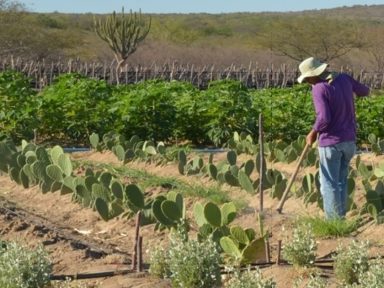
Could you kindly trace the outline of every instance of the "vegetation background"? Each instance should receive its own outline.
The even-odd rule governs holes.
[[[198,66],[213,65],[217,68],[233,65],[248,67],[251,63],[260,67],[284,64],[296,66],[299,61],[310,55],[315,55],[330,63],[333,67],[347,66],[353,69],[363,69],[375,72],[384,70],[384,5],[358,6],[321,10],[312,10],[300,12],[269,13],[187,14],[142,14],[152,20],[151,29],[147,37],[134,54],[130,55],[128,63],[134,65],[150,66],[154,63],[161,65],[167,63],[188,64]],[[17,1],[0,0],[0,58],[12,55],[33,60],[54,60],[79,59],[83,61],[109,62],[113,60],[113,54],[107,45],[94,33],[94,17],[103,17],[107,15],[50,13],[46,14],[30,12],[27,7]]]

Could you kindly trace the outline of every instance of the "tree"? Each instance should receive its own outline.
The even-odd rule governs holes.
[[[350,22],[334,19],[326,18],[325,16],[319,17],[296,16],[292,17],[281,17],[273,19],[269,24],[266,31],[261,35],[261,41],[263,45],[280,55],[286,56],[295,60],[300,61],[308,57],[313,56],[325,61],[330,61],[346,54],[355,48],[362,48],[362,43],[359,30]]]
[[[0,56],[5,56],[12,55],[16,57],[20,56],[26,59],[42,60],[43,59],[56,59],[65,56],[66,49],[70,49],[82,43],[80,36],[72,31],[60,26],[56,20],[43,14],[33,14],[28,12],[24,5],[17,1],[5,0],[0,0]]]
[[[26,10],[24,5],[18,1],[4,0],[0,0],[0,25],[3,29],[0,29],[0,38],[2,39],[0,42],[0,54],[6,54],[10,52],[16,52],[23,49],[24,46],[18,38],[19,34],[19,22],[25,15]]]
[[[26,9],[25,5],[22,3],[18,1],[6,0],[0,0],[0,11],[9,13],[10,12],[18,12],[25,11]]]
[[[372,57],[372,61],[375,66],[375,71],[380,72],[384,70],[384,27],[381,25],[374,25],[376,26],[366,27],[364,35],[367,43],[366,48],[368,52]]]
[[[138,44],[144,40],[148,34],[151,26],[151,17],[148,22],[142,18],[141,10],[137,13],[130,10],[129,16],[124,14],[124,8],[122,8],[122,13],[118,16],[115,11],[103,21],[103,19],[98,19],[94,18],[94,24],[97,35],[103,40],[108,43],[109,47],[113,50],[116,60],[118,64],[116,69],[117,75],[120,70],[121,66],[125,63],[129,56],[136,51]],[[118,82],[119,77],[117,77]]]

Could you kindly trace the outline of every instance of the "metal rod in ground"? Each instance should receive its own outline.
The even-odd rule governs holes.
[[[260,158],[260,162],[261,163],[256,163],[257,166],[259,164],[260,170],[259,168],[260,173],[259,177],[260,181],[259,184],[260,204],[260,212],[263,212],[263,186],[264,178],[263,180],[264,170],[264,154],[263,135],[263,117],[261,112],[259,115],[259,146],[260,152],[259,150]]]
[[[142,272],[142,266],[143,262],[142,255],[142,243],[143,237],[141,236],[139,236],[138,240],[137,251],[138,249],[137,253],[138,257],[137,266],[137,272]]]
[[[297,175],[301,164],[310,146],[309,144],[306,144],[304,150],[303,150],[301,155],[295,168],[295,170],[290,179],[285,190],[276,210],[281,214],[282,213],[282,209],[285,202],[288,194],[295,179]]]
[[[140,210],[137,214],[136,220],[135,235],[134,242],[134,246],[132,258],[132,269],[134,272],[137,268],[137,257],[138,243],[140,224],[140,219],[141,213]]]
[[[281,261],[281,252],[282,240],[278,240],[277,256],[276,264],[279,265],[280,265]]]

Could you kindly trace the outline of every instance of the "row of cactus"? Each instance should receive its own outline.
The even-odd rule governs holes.
[[[280,162],[287,163],[295,162],[294,161],[299,158],[306,144],[306,140],[304,136],[299,136],[298,139],[292,142],[288,145],[280,143],[276,148],[275,146],[272,152],[267,147],[266,151],[271,155],[274,155],[275,159]],[[302,165],[304,167],[314,166],[318,166],[317,155],[317,150],[311,147],[305,156],[303,160]],[[281,148],[282,145],[285,148]]]
[[[185,152],[182,149],[178,154],[178,165],[179,173],[183,175],[193,175],[197,174],[206,175],[212,179],[219,182],[221,184],[225,183],[231,186],[240,187],[250,193],[255,193],[254,182],[249,178],[255,168],[255,164],[253,160],[249,160],[237,167],[237,153],[233,150],[228,151],[226,161],[221,162],[216,165],[213,162],[213,154],[211,153],[207,164],[204,163],[203,157],[197,156],[189,161]]]
[[[280,140],[268,142],[264,143],[264,153],[267,158],[268,162],[277,162],[290,163],[294,161],[299,158],[301,153],[305,147],[306,141],[304,136],[299,136],[298,139],[288,144]],[[243,132],[239,134],[235,132],[233,137],[227,142],[226,146],[230,149],[235,151],[239,156],[242,152],[250,155],[257,155],[260,150],[259,144],[254,143],[253,139],[250,135]],[[317,156],[317,150],[314,148],[310,148],[305,157],[302,163],[303,167],[318,165]]]
[[[323,201],[320,190],[319,172],[318,171],[314,174],[310,173],[306,173],[302,180],[301,186],[295,193],[296,197],[301,197],[306,205],[313,203],[317,203],[318,207],[323,208]],[[353,176],[354,175],[350,175],[347,180],[348,181],[347,186],[347,205],[346,210],[349,211],[354,209],[357,207],[354,202],[355,182]]]
[[[1,170],[9,174],[10,178],[18,184],[26,188],[36,185],[39,185],[40,190],[44,193],[60,190],[62,194],[67,194],[70,190],[69,186],[71,186],[74,179],[72,175],[73,170],[71,161],[60,146],[56,146],[50,149],[46,149],[25,141],[22,141],[21,149],[18,149],[11,141],[0,142],[0,161]]]
[[[130,184],[124,185],[110,173],[106,171],[99,171],[95,173],[90,169],[87,169],[84,182],[76,186],[74,196],[76,201],[82,204],[83,206],[95,209],[105,221],[112,219],[124,213],[123,215],[129,218],[138,213],[136,212],[149,210],[151,206],[151,201],[146,202],[145,199],[144,194],[136,184]],[[148,224],[153,222],[153,219],[149,213],[142,213],[143,217],[141,218],[142,224]]]
[[[12,180],[26,188],[38,185],[42,193],[54,192],[59,190],[61,195],[68,194],[72,194],[72,199],[86,207],[92,208],[98,211],[101,216],[104,220],[108,220],[117,216],[126,211],[127,215],[136,213],[138,210],[148,208],[144,203],[144,195],[136,185],[132,184],[125,186],[109,172],[103,171],[94,172],[88,168],[85,173],[84,177],[73,176],[73,165],[68,154],[65,154],[62,148],[58,145],[48,149],[22,140],[21,148],[17,148],[12,141],[2,141],[0,144],[0,163],[1,171],[8,173]]]
[[[369,144],[371,145],[371,149],[374,154],[377,155],[382,155],[384,152],[384,139],[377,138],[375,134],[369,134],[368,139]]]
[[[115,154],[119,161],[121,161],[125,164],[131,161],[136,160],[145,161],[162,165],[176,160],[177,150],[166,147],[164,143],[160,142],[155,145],[151,140],[145,141],[141,140],[138,136],[134,135],[128,140],[122,135],[111,132],[103,135],[103,136],[101,141],[98,134],[94,133],[90,135],[89,140],[92,148],[98,151],[109,150]]]
[[[233,138],[229,139],[225,146],[229,148],[231,150],[233,150],[239,155],[243,153],[250,155],[254,155],[256,154],[258,150],[258,146],[253,141],[252,136],[244,132],[238,133],[239,132],[234,132]]]
[[[177,159],[178,157],[178,169],[180,174],[185,175],[195,175],[200,173],[204,171],[204,167],[205,167],[203,158],[198,156],[197,155],[194,159],[188,160],[187,157],[186,153],[184,150],[180,150],[179,149]],[[211,162],[213,158],[213,154],[212,153],[209,159],[209,162]]]
[[[22,142],[21,150],[17,148],[12,141],[2,141],[0,144],[0,165],[1,171],[8,173],[12,180],[22,185],[26,188],[38,184],[43,193],[60,190],[62,195],[72,193],[73,200],[85,206],[97,210],[102,218],[107,221],[125,212],[129,216],[135,214],[139,211],[143,211],[144,215],[153,215],[146,210],[157,211],[152,204],[153,200],[145,201],[144,194],[137,185],[133,184],[124,185],[110,173],[106,171],[99,171],[95,172],[89,168],[86,169],[84,177],[75,177],[73,174],[73,166],[69,157],[60,146],[55,146],[50,149],[46,149],[25,141]],[[168,202],[163,205],[167,206],[172,197],[179,204],[181,195],[177,195],[173,197],[169,196]],[[160,197],[155,200],[157,204],[161,199]],[[160,214],[155,212],[153,214],[158,216]],[[185,214],[185,209],[180,210]],[[170,215],[166,213],[167,217]]]
[[[166,196],[158,196],[154,199],[145,199],[145,195],[136,184],[124,185],[110,173],[105,171],[94,172],[91,168],[86,168],[84,177],[77,177],[73,176],[72,164],[68,155],[64,153],[63,149],[59,146],[48,149],[24,142],[20,151],[12,143],[0,142],[0,161],[3,172],[9,172],[12,179],[21,183],[20,176],[14,172],[17,167],[21,172],[28,168],[24,165],[31,165],[31,176],[27,172],[27,178],[31,177],[36,184],[50,186],[52,192],[60,188],[62,194],[72,193],[73,200],[86,207],[90,207],[97,211],[103,219],[107,221],[124,213],[134,215],[139,211],[142,212],[141,225],[156,222],[155,229],[171,228],[183,231],[184,241],[188,240],[189,225],[187,220],[185,203],[181,194],[170,191]],[[236,209],[233,203],[226,203],[221,208],[210,202],[203,207],[200,203],[195,205],[194,214],[199,227],[199,239],[205,238],[210,235],[221,245],[224,252],[228,255],[237,255],[240,248],[241,254],[239,261],[246,263],[251,262],[260,255],[254,252],[258,249],[260,240],[255,239],[256,233],[251,229],[244,230],[240,227],[231,227],[227,226],[235,219]],[[242,233],[246,233],[246,237],[239,238]]]
[[[227,184],[236,187],[240,187],[249,193],[254,194],[259,191],[260,179],[252,180],[250,176],[255,169],[260,175],[260,165],[258,165],[261,161],[259,152],[256,155],[256,162],[250,159],[238,166],[237,163],[237,153],[233,149],[227,152],[225,161],[220,162],[215,165],[213,162],[213,154],[211,154],[207,164],[205,164],[203,159],[198,156],[188,161],[185,151],[179,151],[179,164],[178,168],[180,173],[184,175],[199,174],[204,175],[208,175],[211,179],[216,181],[220,184]],[[270,193],[271,197],[281,199],[282,196],[287,184],[287,180],[281,172],[274,169],[267,169],[265,158],[263,158],[264,168],[263,189],[270,189]]]

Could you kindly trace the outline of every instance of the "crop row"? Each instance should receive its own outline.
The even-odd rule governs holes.
[[[212,82],[206,90],[200,90],[187,83],[175,81],[169,82],[154,80],[128,85],[110,86],[105,81],[87,78],[76,74],[62,75],[51,85],[38,92],[32,90],[28,79],[16,72],[2,72],[0,76],[0,138],[11,136],[14,140],[29,139],[36,137],[38,141],[50,140],[57,143],[88,144],[88,138],[92,131],[102,135],[114,130],[128,138],[136,134],[143,139],[179,142],[187,140],[197,144],[211,144],[220,145],[228,140],[235,131],[251,134],[253,138],[257,138],[259,129],[258,116],[262,112],[264,120],[264,132],[266,140],[279,139],[289,143],[301,135],[305,135],[313,124],[314,114],[309,87],[304,85],[298,85],[291,88],[258,90],[248,89],[236,81],[226,81]],[[379,138],[384,138],[384,122],[380,120],[384,110],[384,98],[379,96],[356,100],[359,129],[358,136],[360,142],[364,142],[372,132]]]
[[[71,193],[73,201],[98,212],[105,221],[118,217],[131,217],[139,212],[142,215],[140,225],[155,224],[155,229],[167,229],[176,230],[187,239],[191,220],[187,218],[186,206],[182,195],[171,191],[167,194],[149,197],[136,184],[124,183],[116,176],[106,171],[94,171],[89,168],[85,170],[85,175],[76,175],[69,155],[64,153],[63,149],[58,145],[48,149],[22,140],[22,147],[17,147],[10,141],[1,141],[0,146],[0,170],[9,175],[12,180],[26,188],[37,185],[43,193],[59,191],[62,195]],[[194,223],[198,228],[198,239],[213,238],[220,246],[223,252],[243,263],[250,263],[256,260],[264,250],[264,235],[259,235],[252,229],[229,225],[235,218],[237,211],[232,202],[226,203],[221,207],[211,202],[203,204],[196,202],[193,209]],[[363,164],[359,156],[356,160],[356,170],[352,168],[349,179],[349,209],[357,209],[353,201],[354,193],[355,179],[358,175],[362,177],[366,201],[361,211],[370,213],[377,223],[382,223],[384,219],[384,165],[376,167]],[[210,178],[233,186],[240,186],[250,193],[257,193],[257,179],[253,183],[250,176],[258,161],[248,160],[244,164],[237,165],[237,153],[233,150],[229,150],[223,163],[214,163],[212,156],[207,164],[199,164],[199,170],[192,174]],[[137,136],[125,141],[120,137],[115,137],[120,143],[111,142],[112,136],[103,137],[103,143],[111,145],[111,149],[117,155],[121,154],[116,147],[129,144],[137,159],[147,161],[159,154],[165,155],[166,147],[159,145],[156,149],[149,141],[140,141]],[[308,173],[303,179],[301,188],[297,189],[295,195],[303,198],[306,203],[318,202],[321,206],[321,197],[319,192],[318,173],[314,175]],[[272,197],[279,197],[282,185],[287,182],[284,175],[276,170],[266,169],[266,178],[269,185],[264,188],[269,189]],[[183,150],[179,150],[176,158],[169,160],[178,162],[180,172],[187,175],[189,165],[193,166],[194,160],[188,162],[188,156]],[[90,141],[97,147],[101,145],[100,140],[93,134]],[[212,166],[226,170],[216,173],[216,180],[212,173]],[[300,144],[300,139],[290,147]],[[219,173],[224,173],[220,181]],[[197,162],[201,163],[204,159],[200,158]]]
[[[90,142],[94,149],[101,151],[106,150],[112,151],[123,164],[133,161],[143,161],[160,165],[170,162],[177,162],[179,173],[186,176],[207,177],[221,185],[226,184],[230,186],[239,187],[251,194],[258,193],[261,185],[259,177],[261,164],[259,145],[254,143],[250,135],[235,132],[233,137],[225,144],[229,147],[225,160],[216,162],[212,152],[206,163],[202,155],[197,154],[190,158],[183,148],[177,148],[166,147],[163,142],[159,142],[156,147],[152,141],[143,141],[136,135],[128,140],[122,135],[111,133],[104,134],[102,139],[94,132],[90,137]],[[367,202],[362,208],[363,213],[368,211],[379,223],[384,209],[384,188],[383,184],[384,168],[382,164],[376,167],[364,164],[357,156],[355,168],[350,167],[350,174],[348,178],[348,198],[347,211],[358,208],[354,202],[356,176],[362,176]],[[298,159],[305,145],[305,139],[303,136],[288,144],[281,141],[272,141],[264,143],[263,168],[264,172],[262,190],[268,190],[271,198],[281,198],[287,185],[287,179],[285,175],[276,169],[266,167],[268,163],[284,162],[288,164]],[[296,185],[295,196],[303,199],[305,204],[316,203],[322,209],[322,199],[320,191],[319,172],[317,171],[313,174],[308,172],[303,178],[301,184]],[[314,166],[318,169],[318,157],[316,148],[310,148],[302,162],[303,167]],[[382,154],[383,140],[378,139],[371,133],[369,140],[376,154]],[[238,155],[246,153],[249,157],[244,163],[237,163]],[[252,179],[251,174],[256,170],[258,178]],[[374,189],[370,183],[376,181]]]

